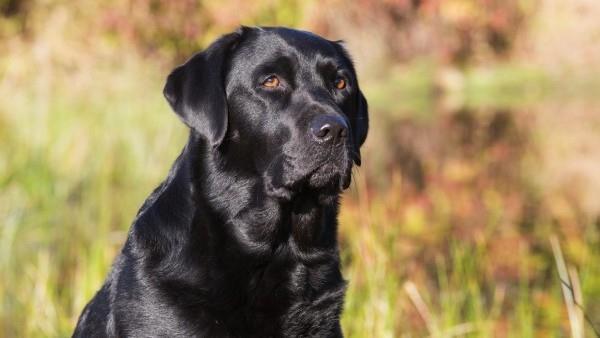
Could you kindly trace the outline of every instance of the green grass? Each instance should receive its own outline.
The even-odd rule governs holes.
[[[568,262],[578,269],[584,303],[593,321],[600,323],[600,276],[600,240],[598,225],[581,214],[576,225],[558,218],[543,206],[528,226],[521,224],[526,219],[520,207],[544,190],[529,183],[535,168],[515,178],[496,181],[494,153],[511,145],[510,140],[473,155],[444,154],[453,161],[439,163],[435,154],[424,160],[429,186],[421,193],[413,193],[400,173],[400,163],[393,162],[390,168],[369,160],[378,154],[377,142],[389,136],[375,124],[363,155],[364,163],[350,192],[344,196],[340,233],[344,274],[350,282],[342,322],[347,337],[568,337],[569,325],[548,239],[551,234],[561,234]],[[0,106],[0,337],[68,337],[82,308],[100,286],[138,208],[166,173],[185,141],[187,131],[170,110],[160,94],[165,72],[148,63],[125,59],[84,72],[85,77],[39,75],[1,85]],[[403,117],[433,124],[444,118],[436,109],[428,67],[418,66],[409,72],[389,79],[368,91],[374,120],[385,121],[398,110]],[[478,105],[502,91],[509,100],[517,91],[509,70],[490,70],[488,75],[467,74],[463,94],[469,104]],[[412,101],[405,106],[392,99],[396,89]],[[373,183],[383,176],[390,183],[386,188]],[[524,80],[538,77],[517,72]],[[389,88],[378,97],[379,88]],[[513,250],[502,250],[516,242]],[[517,191],[517,207],[513,202]]]
[[[139,78],[116,77],[108,88],[95,84],[86,83],[80,88],[43,79],[36,86],[26,87],[3,98],[0,108],[1,151],[0,191],[0,218],[4,221],[1,230],[2,249],[0,292],[1,297],[0,330],[7,336],[65,336],[69,334],[80,309],[98,288],[124,239],[127,228],[144,199],[161,180],[183,144],[187,132],[171,112],[161,96],[161,78],[137,68]],[[146,75],[156,78],[139,82]]]

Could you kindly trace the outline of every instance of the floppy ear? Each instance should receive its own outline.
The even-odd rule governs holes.
[[[353,133],[352,137],[353,139],[355,153],[356,155],[354,161],[359,167],[361,164],[361,160],[360,149],[361,145],[365,142],[367,135],[369,125],[368,116],[368,104],[366,99],[359,89],[357,96],[356,111],[352,125]]]
[[[208,144],[214,148],[221,143],[227,131],[228,119],[226,96],[224,88],[224,63],[230,52],[240,40],[242,29],[221,37],[202,52],[193,56],[185,63],[175,68],[168,77],[163,92],[166,99],[174,111],[187,126],[196,131],[206,139]]]

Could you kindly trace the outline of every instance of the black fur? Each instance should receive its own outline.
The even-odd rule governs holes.
[[[359,89],[352,63],[339,43],[326,40],[310,33],[283,28],[242,28],[221,38],[204,51],[195,55],[169,75],[163,92],[172,108],[191,129],[187,144],[163,183],[146,200],[132,226],[125,244],[103,286],[82,312],[74,333],[77,337],[342,337],[339,319],[343,303],[345,284],[341,274],[336,236],[339,193],[349,185],[352,165],[360,163],[359,148],[366,138],[368,126],[367,103]],[[317,115],[337,116],[349,130],[339,143],[316,142],[309,125]],[[277,75],[281,84],[276,89],[260,85],[270,75]],[[346,79],[346,88],[336,90],[334,82],[340,76]]]

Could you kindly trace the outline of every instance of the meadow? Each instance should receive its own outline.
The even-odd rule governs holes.
[[[385,66],[385,72],[360,73],[370,105],[371,129],[363,154],[363,165],[355,170],[352,187],[343,195],[339,235],[345,277],[349,283],[342,323],[346,337],[599,337],[600,321],[600,167],[600,104],[594,96],[599,86],[593,74],[571,78],[567,86],[562,77],[526,62],[508,61],[486,66],[465,66],[451,72],[426,58]],[[69,337],[81,310],[101,284],[125,238],[132,219],[148,194],[160,183],[186,141],[187,131],[169,108],[161,93],[164,80],[174,62],[142,54],[110,37],[94,43],[64,37],[69,16],[57,13],[48,29],[39,29],[34,37],[4,40],[9,53],[0,56],[0,337]],[[283,10],[279,22],[297,22]]]

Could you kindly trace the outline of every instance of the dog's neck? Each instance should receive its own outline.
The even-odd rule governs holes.
[[[244,177],[235,177],[220,170],[202,142],[191,139],[173,166],[167,178],[148,199],[140,211],[129,236],[137,240],[127,242],[124,250],[137,262],[141,262],[154,283],[159,283],[166,295],[173,295],[175,302],[183,302],[191,309],[198,305],[198,314],[231,327],[243,328],[240,334],[249,330],[260,331],[260,327],[272,327],[275,333],[287,326],[301,328],[326,320],[324,327],[334,326],[339,332],[339,323],[334,319],[339,317],[345,286],[341,273],[336,238],[336,226],[337,202],[326,205],[319,204],[317,197],[308,193],[296,195],[291,201],[281,201],[266,195],[262,190],[263,184]],[[334,317],[328,319],[320,318],[323,307]],[[295,311],[300,311],[304,317],[300,320]],[[274,322],[264,318],[281,318]]]
[[[221,230],[225,230],[222,234],[224,241],[235,241],[235,247],[242,250],[238,254],[248,257],[266,258],[286,247],[295,259],[302,261],[326,258],[332,254],[337,255],[337,224],[338,196],[331,197],[326,204],[319,195],[309,191],[297,193],[289,200],[273,197],[266,193],[262,175],[243,175],[236,171],[229,171],[224,155],[217,150],[207,150],[203,143],[191,138],[188,147],[197,154],[203,154],[204,161],[192,161],[190,170],[194,175],[191,185],[204,190],[196,195],[198,205],[196,216],[201,219],[205,217],[216,217],[218,221],[212,222],[208,219],[197,226],[216,225]]]
[[[139,212],[137,222],[146,228],[139,235],[160,249],[180,247],[185,244],[202,249],[201,256],[234,255],[233,261],[260,262],[271,259],[275,255],[285,253],[286,258],[306,263],[335,259],[337,255],[337,226],[338,196],[329,199],[329,203],[323,203],[323,199],[310,192],[298,193],[290,200],[282,200],[267,195],[261,178],[239,175],[227,171],[218,150],[209,149],[202,139],[192,133],[186,146],[172,168],[165,182],[158,187]],[[161,243],[161,231],[180,231],[179,243]],[[152,216],[170,220],[159,224],[169,224],[170,229],[151,228]]]

